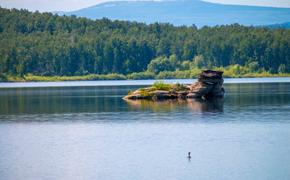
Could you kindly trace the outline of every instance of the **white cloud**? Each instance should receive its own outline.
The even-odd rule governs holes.
[[[108,0],[0,0],[0,3],[1,7],[12,8],[23,8],[28,9],[33,11],[37,10],[42,11],[70,11],[79,9],[95,5],[99,3],[105,2]]]
[[[202,0],[204,1],[216,3],[228,4],[239,5],[249,5],[260,6],[277,7],[286,7],[290,8],[290,0]]]
[[[42,12],[45,11],[71,11],[81,9],[87,7],[93,6],[100,3],[112,1],[123,1],[121,0],[0,0],[0,5],[1,7],[10,8],[18,8],[18,9],[22,8],[27,9],[33,11],[37,10]],[[131,1],[141,1],[139,0],[128,0]],[[154,1],[156,0],[144,0],[147,1]],[[156,1],[161,1],[162,0],[158,0]]]

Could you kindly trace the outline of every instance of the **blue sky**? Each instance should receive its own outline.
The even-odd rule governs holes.
[[[107,2],[111,0],[0,0],[0,5],[1,7],[12,8],[23,8],[28,9],[33,11],[38,10],[43,12],[44,11],[70,11],[79,9],[95,5],[103,2]],[[227,4],[232,4],[253,5],[263,6],[282,7],[289,7],[290,9],[290,0],[204,0],[206,1]]]

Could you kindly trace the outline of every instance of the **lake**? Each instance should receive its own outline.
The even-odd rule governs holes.
[[[125,101],[121,98],[129,91],[153,83],[153,81],[106,81],[43,83],[0,83],[0,179],[6,180],[55,179],[84,180],[88,179],[119,180],[137,179],[142,180],[152,179],[156,180],[227,179],[243,180],[248,179],[259,180],[270,179],[289,180],[290,174],[290,78],[247,78],[243,79],[225,79],[226,94],[224,100],[210,101],[203,101],[199,100],[154,102],[142,101]],[[171,80],[167,82],[176,82],[189,83],[193,80]],[[188,161],[187,154],[190,150],[192,158]]]

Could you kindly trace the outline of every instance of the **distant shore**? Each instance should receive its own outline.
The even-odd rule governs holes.
[[[4,76],[1,77],[0,82],[50,82],[73,81],[82,81],[105,80],[146,80],[159,79],[157,80],[164,79],[192,79],[197,78],[197,74],[191,74],[187,72],[181,71],[175,71],[173,72],[162,72],[157,75],[145,72],[128,74],[129,75],[115,74],[105,74],[107,75],[92,74],[80,76],[43,76],[28,74],[30,75],[18,76],[12,76],[8,75],[4,77]],[[236,74],[234,74],[230,75],[225,72],[224,77],[229,78],[252,78],[275,77],[290,77],[290,73],[276,74],[272,74],[267,72],[259,73]]]

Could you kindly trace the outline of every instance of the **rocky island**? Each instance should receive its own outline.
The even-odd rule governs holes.
[[[129,92],[127,96],[124,97],[124,99],[135,100],[145,99],[150,100],[155,100],[178,99],[200,98],[204,99],[221,98],[224,96],[225,91],[223,87],[223,83],[224,81],[222,76],[223,72],[222,71],[204,70],[199,74],[198,81],[192,84],[166,84],[162,82],[156,82],[150,87],[137,89],[137,90]]]

